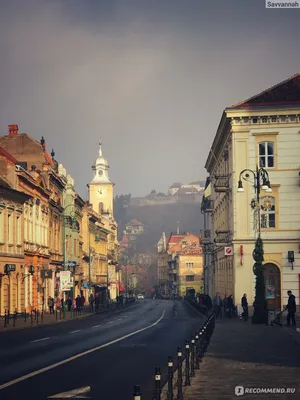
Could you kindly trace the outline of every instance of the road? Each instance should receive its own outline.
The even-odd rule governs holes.
[[[110,313],[94,315],[80,320],[75,320],[55,325],[29,329],[18,332],[0,333],[0,400],[46,399],[57,394],[88,386],[92,389],[86,394],[86,398],[106,400],[132,400],[133,385],[142,385],[143,400],[152,399],[154,383],[153,377],[154,368],[157,364],[165,369],[169,355],[176,355],[177,345],[183,345],[185,339],[200,328],[203,319],[186,304],[180,301],[150,300],[141,300],[134,305],[122,310]]]

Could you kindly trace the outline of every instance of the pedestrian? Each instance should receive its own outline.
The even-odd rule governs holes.
[[[227,299],[227,307],[226,305],[227,315],[230,319],[231,318],[234,312],[234,306],[233,297],[234,296],[230,295],[229,296]]]
[[[76,306],[76,311],[79,313],[81,311],[81,307],[82,301],[80,296],[78,295],[76,298],[75,302]]]
[[[241,304],[243,311],[242,316],[245,322],[247,322],[248,318],[248,306],[247,297],[246,293],[245,293],[242,298],[241,300]]]
[[[218,291],[216,294],[216,295],[213,300],[215,311],[216,317],[217,319],[220,315],[220,318],[222,318],[222,300]]]
[[[48,298],[48,305],[50,314],[54,314],[54,300],[50,295]]]
[[[66,302],[68,311],[70,312],[72,307],[72,300],[70,296],[69,296]]]
[[[289,297],[288,299],[288,303],[286,307],[288,311],[287,320],[287,326],[291,326],[291,320],[292,322],[292,326],[296,327],[295,315],[296,311],[296,305],[295,296],[293,295],[291,290],[290,289],[287,293]]]

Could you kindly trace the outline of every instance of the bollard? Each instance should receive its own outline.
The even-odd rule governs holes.
[[[33,310],[31,310],[31,324],[33,324]]]
[[[194,337],[191,341],[191,362],[190,377],[195,377],[195,341]]]
[[[15,327],[16,323],[17,315],[17,311],[15,311],[13,317],[13,327]]]
[[[60,308],[60,313],[59,318],[61,321],[62,317],[62,310]]]
[[[34,310],[35,318],[34,317],[35,321],[37,317],[37,310],[36,309]]]
[[[133,400],[141,400],[141,395],[140,386],[136,385],[135,387],[134,385]]]
[[[178,347],[177,353],[178,361],[178,370],[177,389],[177,400],[183,400],[183,386],[182,367],[182,352],[181,347]]]
[[[195,338],[195,355],[196,359],[195,362],[195,368],[197,371],[200,367],[199,356],[199,335],[196,331]]]
[[[39,321],[39,311],[36,311],[36,322],[38,325]]]
[[[24,321],[26,324],[27,320],[27,313],[25,308],[24,317]]]
[[[41,323],[43,323],[44,314],[44,310],[42,310],[41,315]]]
[[[58,318],[58,310],[56,308],[55,312],[56,316],[56,321]]]
[[[8,308],[7,321],[7,325],[9,325],[10,321],[10,311]]]
[[[7,312],[5,309],[4,322],[4,328],[6,328],[7,324]]]
[[[155,367],[155,385],[154,400],[161,400],[161,374],[160,367]]]
[[[169,356],[168,359],[168,387],[167,400],[173,400],[173,360],[172,356]]]
[[[189,386],[191,385],[190,380],[190,345],[188,340],[186,340],[185,347],[185,386]]]

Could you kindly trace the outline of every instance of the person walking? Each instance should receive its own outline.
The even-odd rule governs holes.
[[[288,303],[286,307],[288,311],[287,320],[287,326],[291,326],[291,320],[292,322],[292,326],[296,327],[295,315],[296,311],[296,303],[295,296],[293,295],[291,290],[290,289],[287,293],[289,297],[288,299]]]
[[[220,318],[222,318],[222,300],[218,291],[215,296],[213,301],[215,310],[216,317],[217,319],[220,315]]]
[[[241,305],[243,309],[243,311],[242,316],[245,322],[247,322],[248,318],[248,306],[247,297],[246,293],[245,293],[242,298],[241,301]]]

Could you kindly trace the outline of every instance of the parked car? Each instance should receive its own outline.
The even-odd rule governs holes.
[[[142,294],[138,294],[137,297],[137,299],[144,299],[144,295]]]

